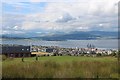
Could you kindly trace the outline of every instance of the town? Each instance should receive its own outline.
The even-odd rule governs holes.
[[[78,47],[74,48],[63,48],[56,46],[41,46],[33,45],[29,46],[17,45],[7,45],[3,44],[5,45],[1,45],[1,50],[0,52],[5,55],[9,57],[24,57],[22,56],[26,57],[39,56],[63,56],[67,55],[72,56],[90,56],[94,57],[99,56],[108,56],[112,55],[113,56],[117,56],[117,54],[118,50],[116,49],[101,49],[95,48],[95,46],[91,44],[88,44],[86,48],[76,48]]]

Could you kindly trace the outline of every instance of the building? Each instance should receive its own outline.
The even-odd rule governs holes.
[[[52,48],[47,48],[46,47],[45,52],[51,53],[55,50]]]
[[[0,53],[1,53],[9,57],[30,57],[31,55],[31,53],[30,46],[14,45],[2,45],[1,47],[0,45],[1,49]]]

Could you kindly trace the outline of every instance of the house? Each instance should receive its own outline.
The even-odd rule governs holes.
[[[3,45],[1,46],[0,47],[1,47],[1,51],[0,52],[5,55],[9,57],[24,57],[22,56],[26,57],[30,57],[31,55],[31,53],[30,46],[14,45]]]

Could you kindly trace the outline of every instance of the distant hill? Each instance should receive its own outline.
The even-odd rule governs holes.
[[[2,38],[5,39],[31,39],[29,38],[21,37],[17,36],[19,37],[14,36],[10,36],[2,35]]]
[[[2,38],[9,39],[37,39],[50,41],[54,41],[69,40],[84,40],[99,39],[104,39],[102,38],[109,39],[113,39],[118,38],[118,32],[113,32],[99,31],[89,31],[85,32],[81,31],[82,32],[79,31],[75,31],[77,32],[72,32],[68,33],[64,34],[66,33],[62,34],[57,34],[59,33],[52,35],[41,36],[41,35],[36,37],[35,34],[33,34],[34,36],[27,37],[23,35],[22,36],[16,35],[2,35]],[[28,35],[30,35],[29,33]]]
[[[116,32],[112,32],[98,31],[92,31],[84,32],[80,32],[76,31],[78,32],[72,32],[68,34],[56,35],[49,36],[37,37],[31,37],[35,39],[49,40],[47,41],[61,40],[85,40],[96,39],[100,39],[104,38],[108,39],[112,38],[113,39],[118,37],[118,33]]]

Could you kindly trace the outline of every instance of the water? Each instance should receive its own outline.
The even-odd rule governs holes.
[[[67,48],[77,48],[75,47],[82,48],[86,48],[88,43],[91,44],[95,45],[95,47],[99,48],[103,48],[107,49],[105,48],[110,49],[118,49],[118,40],[116,39],[102,40],[75,40],[61,41],[45,41],[37,40],[23,39],[18,40],[14,39],[8,39],[10,40],[6,39],[4,41],[3,39],[1,43],[4,44],[12,44],[27,45],[35,45],[50,46],[57,46]]]

